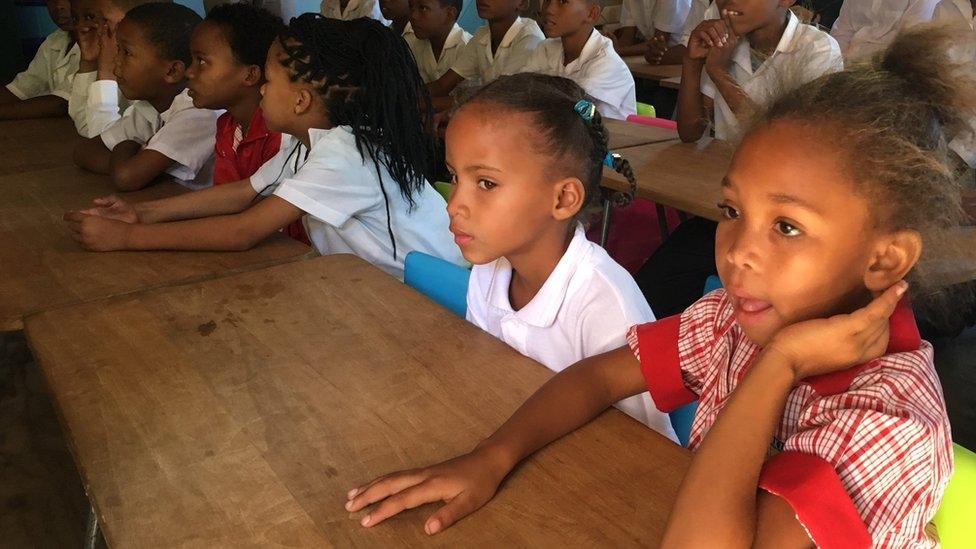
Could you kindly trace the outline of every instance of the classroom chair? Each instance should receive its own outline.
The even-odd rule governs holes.
[[[637,116],[640,116],[654,118],[656,117],[656,110],[654,106],[646,103],[638,102],[636,104],[636,110]]]
[[[420,252],[412,251],[405,257],[404,270],[404,282],[446,308],[463,318],[466,314],[466,297],[470,271],[465,268],[445,260]]]
[[[202,17],[206,17],[206,12],[203,0],[174,0],[175,3],[180,4],[191,9],[195,12]]]
[[[677,121],[654,117],[653,107],[651,107],[652,110],[650,115],[645,115],[641,113],[639,108],[638,109],[638,114],[634,115],[629,115],[626,120],[632,122],[644,125],[653,126],[669,129],[677,129]],[[638,108],[641,104],[638,103]]]
[[[448,201],[450,197],[451,188],[451,184],[447,182],[435,181],[433,185],[436,191],[445,199],[443,200]]]
[[[946,549],[958,549],[976,547],[976,497],[976,453],[954,442],[953,447],[954,471],[946,488],[938,511],[933,520],[936,526],[941,546]]]

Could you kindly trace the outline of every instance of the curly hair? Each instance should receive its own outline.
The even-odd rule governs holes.
[[[135,6],[126,13],[124,20],[137,23],[143,30],[148,40],[156,49],[159,56],[164,59],[181,61],[188,67],[191,63],[190,42],[192,34],[196,26],[202,21],[201,17],[192,10],[179,4],[164,2],[153,2]]]
[[[269,49],[284,27],[281,18],[264,9],[245,3],[231,3],[216,6],[207,15],[205,21],[219,26],[236,60],[243,65],[257,65],[263,68]]]

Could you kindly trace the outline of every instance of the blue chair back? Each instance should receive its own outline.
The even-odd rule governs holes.
[[[206,16],[204,3],[203,0],[174,0],[175,3],[180,4],[191,9],[195,12],[202,17]]]
[[[405,258],[404,271],[404,282],[411,287],[419,291],[459,316],[466,317],[466,297],[470,271],[465,268],[436,257],[412,250]]]

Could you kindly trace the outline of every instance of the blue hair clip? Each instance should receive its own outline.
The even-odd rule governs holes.
[[[574,106],[575,112],[583,118],[586,122],[590,122],[595,114],[596,108],[593,103],[585,99],[580,99]]]
[[[620,157],[620,155],[611,152],[607,152],[606,156],[604,157],[603,164],[608,167],[614,168],[614,163],[615,159]]]

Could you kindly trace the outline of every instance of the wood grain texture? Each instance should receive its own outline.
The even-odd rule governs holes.
[[[681,76],[682,68],[682,64],[662,65],[653,65],[649,63],[641,56],[629,56],[623,58],[626,64],[635,78],[640,78],[648,80],[657,81]]]
[[[82,140],[77,135],[72,121],[68,117],[58,118],[9,121],[0,121],[0,175],[6,175],[71,165],[73,149]]]
[[[334,255],[179,287],[160,289],[33,315],[25,321],[28,339],[55,397],[77,464],[97,510],[109,545],[114,547],[449,546],[652,546],[658,543],[681,478],[691,454],[615,410],[543,450],[519,467],[485,508],[432,539],[423,534],[422,521],[435,507],[421,506],[367,531],[343,508],[346,490],[385,472],[426,465],[465,452],[500,425],[552,373],[355,256]]]
[[[0,330],[20,330],[22,317],[31,312],[153,287],[184,282],[292,260],[310,252],[309,248],[278,233],[251,251],[210,253],[192,252],[128,252],[96,253],[84,251],[71,237],[61,218],[65,211],[90,206],[92,198],[113,193],[106,177],[85,172],[73,167],[63,167],[0,177],[0,264],[3,268],[0,278]],[[135,193],[122,194],[135,201],[172,195],[183,191],[181,186],[166,182]]]
[[[653,143],[678,140],[679,138],[676,130],[611,119],[604,119],[603,123],[609,133],[609,139],[608,144],[610,149],[616,153],[618,149]]]

